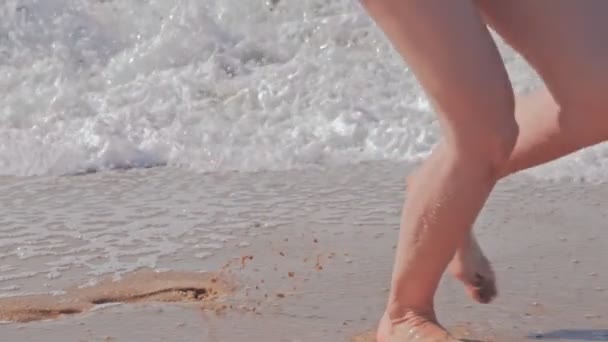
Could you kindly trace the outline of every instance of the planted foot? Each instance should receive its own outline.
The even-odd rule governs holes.
[[[452,342],[459,341],[449,334],[449,332],[439,325],[434,317],[426,317],[422,315],[411,313],[403,319],[399,321],[391,321],[386,313],[380,322],[376,338],[378,342]]]

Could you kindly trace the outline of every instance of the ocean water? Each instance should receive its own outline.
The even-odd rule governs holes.
[[[168,165],[199,171],[234,170],[279,170],[376,160],[417,160],[427,155],[439,138],[436,121],[431,107],[409,69],[355,0],[95,0],[3,0],[0,8],[0,176],[60,175],[119,168],[135,168]],[[599,146],[530,172],[543,178],[564,177],[601,178],[608,159],[608,149]],[[537,77],[516,53],[499,43],[516,89],[524,91],[539,84]]]

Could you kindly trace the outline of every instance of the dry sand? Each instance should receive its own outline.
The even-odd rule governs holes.
[[[4,267],[0,281],[0,295],[9,297],[0,301],[0,319],[16,321],[0,325],[1,341],[348,341],[372,330],[381,314],[385,300],[397,233],[406,164],[373,163],[348,167],[317,170],[244,174],[236,173],[197,175],[180,170],[164,169],[140,170],[54,179],[0,179],[0,191],[6,212],[0,231],[0,265]],[[500,295],[494,303],[487,305],[472,304],[458,283],[446,276],[436,299],[440,321],[456,334],[472,341],[608,341],[608,273],[602,265],[608,249],[607,210],[608,186],[572,181],[541,181],[521,175],[501,183],[475,226],[479,239],[497,271]],[[123,279],[88,285],[97,267],[105,271],[115,262],[71,264],[52,277],[40,272],[66,255],[47,253],[20,259],[12,251],[17,245],[19,230],[36,229],[49,224],[43,217],[69,221],[84,211],[88,216],[70,229],[86,232],[95,227],[96,235],[111,234],[128,238],[144,235],[142,244],[120,250]],[[88,247],[95,239],[86,238],[68,255],[109,254],[122,240],[107,240],[97,249]],[[195,257],[204,241],[196,236],[214,233],[233,236],[204,257]],[[153,219],[166,225],[148,235],[147,207],[181,208],[185,206],[193,215],[170,209]],[[153,245],[167,243],[161,237],[168,236],[176,247],[167,255]],[[25,202],[32,208],[30,226],[19,220]],[[82,202],[102,203],[107,213],[91,221],[90,216],[100,209]],[[19,297],[20,293],[40,293],[63,290],[58,296]],[[149,272],[142,258],[154,253],[154,269],[163,272]],[[144,246],[152,249],[140,257],[123,251]],[[22,234],[21,239],[34,241],[42,249],[46,244],[33,234]],[[131,273],[128,262],[143,263],[142,271]],[[205,221],[205,232],[190,228]],[[134,196],[120,196],[120,188]]]

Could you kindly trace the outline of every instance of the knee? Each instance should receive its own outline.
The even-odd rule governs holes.
[[[453,151],[460,163],[465,164],[469,167],[474,164],[481,176],[486,177],[491,180],[497,180],[503,172],[503,170],[507,168],[519,134],[519,128],[514,119],[512,120],[506,120],[502,125],[486,126],[482,126],[470,133],[474,136],[465,138],[466,141],[456,144]]]
[[[515,102],[513,93],[509,91],[504,91],[493,100],[487,97],[478,104],[470,108],[472,115],[464,122],[453,126],[451,137],[448,138],[448,143],[452,148],[452,152],[464,163],[471,163],[479,166],[479,171],[488,174],[491,178],[496,178],[506,166],[515,147],[519,134],[519,127],[515,119]]]
[[[505,120],[505,122],[501,127],[490,129],[488,131],[488,135],[485,139],[487,142],[486,158],[493,176],[497,176],[506,168],[516,144],[519,133],[519,127],[513,115],[509,120]]]

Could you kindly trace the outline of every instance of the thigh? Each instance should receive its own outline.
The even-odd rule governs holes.
[[[608,70],[608,0],[521,0],[499,1],[476,0],[476,4],[482,13],[487,23],[492,27],[535,68],[561,106],[576,106],[583,110],[588,109],[594,111],[594,107],[603,106],[602,110],[607,109],[600,101],[604,103]]]
[[[400,53],[424,89],[438,111],[447,138],[462,142],[482,139],[485,132],[492,132],[513,126],[513,95],[507,74],[496,46],[478,10],[470,0],[362,0],[363,4]]]

